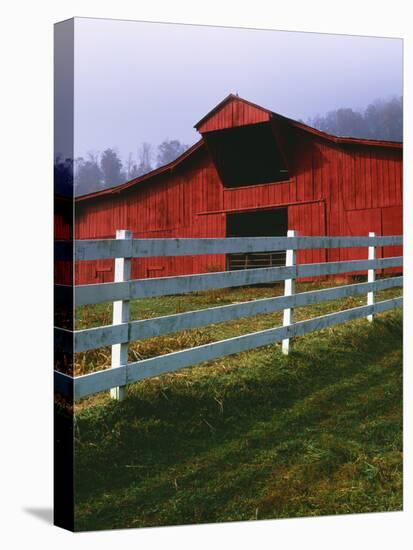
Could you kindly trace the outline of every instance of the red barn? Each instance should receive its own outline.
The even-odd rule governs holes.
[[[195,125],[202,138],[173,162],[119,186],[76,198],[75,207],[75,235],[77,239],[114,238],[117,229],[133,230],[134,238],[257,236],[286,235],[287,229],[295,229],[302,235],[366,235],[372,230],[378,235],[402,234],[402,143],[333,136],[292,120],[233,95],[229,95]],[[219,255],[133,260],[132,278],[139,278],[278,265],[284,261],[282,253]],[[76,283],[113,281],[113,261],[80,262],[76,267]],[[366,258],[366,249],[335,249],[337,250],[299,251],[297,261],[301,263]],[[401,252],[392,248],[378,250],[378,256],[397,255]]]

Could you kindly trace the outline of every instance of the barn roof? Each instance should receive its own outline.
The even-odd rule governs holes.
[[[337,136],[332,135],[307,125],[306,124],[284,116],[231,93],[210,111],[199,121],[193,126],[199,131],[206,122],[206,121],[217,115],[221,111],[228,105],[232,103],[244,104],[256,110],[261,112],[270,119],[274,118],[285,121],[292,126],[299,128],[311,134],[316,135],[334,143],[369,145],[383,147],[402,148],[402,143],[397,141],[381,140],[374,139]]]
[[[336,144],[351,145],[360,145],[377,147],[401,149],[403,145],[402,142],[371,139],[337,136],[332,135],[312,127],[269,110],[261,106],[244,99],[234,94],[229,94],[225,99],[218,104],[193,126],[201,133],[208,132],[207,122],[225,109],[231,104],[235,104],[248,106],[253,115],[255,122],[269,121],[273,119],[286,122],[289,125],[328,141]],[[122,184],[103,190],[76,197],[76,202],[83,201],[97,197],[116,194],[142,183],[152,179],[159,175],[171,172],[178,166],[192,156],[197,151],[206,145],[203,137],[173,161],[167,164]]]

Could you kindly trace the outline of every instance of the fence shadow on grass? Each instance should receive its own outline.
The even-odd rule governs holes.
[[[76,421],[77,524],[79,529],[144,526],[369,511],[401,508],[401,490],[397,489],[401,478],[401,355],[402,317],[400,312],[391,312],[377,318],[372,325],[364,320],[298,338],[290,357],[282,355],[279,346],[272,346],[216,362],[213,366],[191,368],[178,375],[167,375],[130,386],[129,397],[123,403],[109,402],[79,411]],[[347,482],[354,488],[346,494]]]

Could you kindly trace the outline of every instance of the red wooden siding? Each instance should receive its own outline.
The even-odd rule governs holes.
[[[403,234],[403,214],[401,206],[389,206],[381,209],[382,217],[382,234]],[[403,254],[402,247],[397,246],[395,247],[383,247],[382,252],[383,257],[399,256]],[[396,268],[388,268],[383,271],[387,273],[400,271]]]
[[[73,211],[73,204],[71,199],[60,196],[55,196],[54,209],[54,240],[72,240],[72,231],[73,225],[72,221]],[[54,282],[57,284],[73,284],[73,261],[54,260]]]
[[[298,235],[315,236],[326,235],[325,201],[318,201],[299,205],[294,205],[288,208],[288,222],[289,228],[296,230]],[[307,250],[297,251],[297,263],[316,263],[326,261],[326,250],[322,249],[320,250]]]
[[[244,101],[238,101],[235,96],[230,101],[215,109],[211,112],[210,116],[204,117],[196,126],[197,130],[202,134],[211,131],[241,126],[263,122],[267,122],[271,119],[268,111],[259,107]]]
[[[117,229],[130,229],[136,237],[154,238],[171,237],[226,237],[226,217],[228,213],[283,207],[288,208],[288,226],[303,235],[367,235],[371,230],[379,234],[400,234],[402,230],[402,148],[396,144],[377,144],[361,140],[329,139],[285,120],[274,126],[274,131],[283,133],[273,142],[282,145],[289,172],[287,181],[232,188],[224,188],[205,143],[198,145],[170,169],[158,170],[126,187],[121,185],[117,193],[102,193],[76,202],[76,237],[80,239],[91,238],[113,238]],[[149,277],[223,270],[227,264],[224,255],[212,255],[176,258],[156,258],[132,261],[132,277]],[[214,131],[235,125],[252,124],[272,118],[268,111],[241,100],[231,97],[201,121],[197,127],[202,132]],[[113,261],[84,262],[76,266],[76,283],[86,283],[113,280]],[[367,258],[367,249],[339,249],[326,251],[302,251],[297,254],[299,263]],[[378,255],[398,255],[401,251],[393,249],[378,250]],[[65,235],[64,222],[57,218],[56,225],[60,234]]]

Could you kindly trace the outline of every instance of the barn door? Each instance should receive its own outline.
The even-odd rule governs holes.
[[[297,231],[300,236],[323,236],[326,234],[325,205],[324,201],[318,201],[309,203],[290,206],[288,209],[288,229]],[[305,250],[297,251],[297,263],[317,263],[326,261],[326,249],[318,250]]]
[[[233,213],[227,214],[227,237],[262,237],[285,236],[288,228],[287,221],[287,208],[278,208],[269,210],[261,210],[250,212]],[[285,265],[285,251],[259,252],[261,251],[255,251],[251,253],[236,253],[227,255],[227,270],[233,270],[272,267]]]

